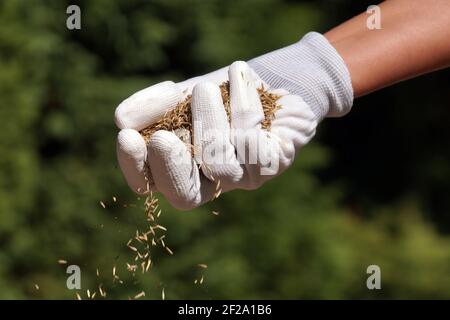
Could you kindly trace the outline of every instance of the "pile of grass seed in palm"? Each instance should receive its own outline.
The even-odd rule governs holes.
[[[192,123],[191,106],[192,96],[188,95],[185,100],[177,104],[175,108],[166,113],[160,120],[146,128],[143,129],[139,132],[147,143],[152,134],[157,131],[160,130],[174,131],[176,134],[179,129],[186,129],[192,138]],[[278,95],[268,92],[263,86],[257,89],[259,94],[265,118],[261,124],[263,129],[270,130],[271,123],[275,116],[275,113],[280,107],[277,102],[280,97]],[[231,120],[230,93],[229,83],[228,81],[221,84],[220,87],[224,107],[228,117],[229,123]]]

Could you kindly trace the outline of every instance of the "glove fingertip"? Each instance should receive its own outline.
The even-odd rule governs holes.
[[[171,81],[165,81],[141,90],[135,93],[120,103],[116,109],[114,114],[115,122],[118,128],[123,129],[129,128],[130,129],[141,130],[157,121],[169,110],[175,107],[178,102],[182,100],[183,94],[179,89],[177,85]]]

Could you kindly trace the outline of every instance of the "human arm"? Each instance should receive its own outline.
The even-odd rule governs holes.
[[[364,12],[323,34],[339,53],[347,65],[352,81],[354,96],[359,97],[401,81],[450,66],[450,0],[390,0],[380,4],[381,29],[368,29],[367,24],[368,14]]]

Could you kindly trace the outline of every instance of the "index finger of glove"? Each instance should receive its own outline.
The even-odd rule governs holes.
[[[119,129],[128,129],[141,130],[157,121],[169,110],[173,109],[183,98],[183,94],[177,85],[171,81],[165,81],[136,92],[119,104],[115,111],[115,122]]]

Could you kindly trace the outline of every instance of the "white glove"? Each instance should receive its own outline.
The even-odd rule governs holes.
[[[225,192],[236,188],[251,189],[259,187],[262,183],[284,171],[294,160],[296,150],[307,143],[313,136],[318,122],[310,107],[298,96],[289,94],[286,90],[278,89],[272,92],[282,97],[277,101],[281,107],[272,123],[270,132],[260,128],[264,115],[257,88],[263,86],[268,88],[248,66],[245,62],[235,62],[229,67],[231,125],[228,121],[218,84],[210,81],[203,81],[193,87],[191,107],[193,125],[195,158],[192,158],[191,149],[172,132],[160,130],[151,136],[147,147],[137,131],[130,129],[124,129],[119,133],[118,148],[119,163],[129,182],[140,182],[139,188],[144,192],[146,182],[142,175],[146,156],[154,181],[153,190],[160,191],[174,207],[181,209],[189,209],[200,205],[212,199],[218,191]],[[176,96],[177,89],[166,83],[170,90],[159,93],[160,101],[171,101],[160,97]],[[145,127],[149,123],[141,123]]]
[[[286,169],[292,162],[299,147],[307,143],[314,134],[317,123],[326,115],[334,116],[348,112],[352,102],[351,82],[345,64],[331,45],[320,34],[310,33],[298,43],[255,59],[249,62],[259,75],[269,82],[264,87],[289,88],[289,92],[282,88],[274,92],[282,97],[278,101],[283,108],[277,112],[270,133],[260,129],[260,123],[263,118],[260,101],[255,89],[263,81],[242,62],[234,64],[230,68],[231,114],[232,121],[230,129],[217,85],[228,80],[226,67],[205,76],[194,78],[178,84],[164,82],[138,92],[120,104],[116,111],[116,124],[123,130],[119,131],[117,150],[119,163],[129,185],[135,192],[142,193],[152,190],[161,191],[176,208],[185,209],[195,207],[211,199],[218,192],[217,180],[221,183],[220,190],[224,192],[236,188],[252,189]],[[192,105],[195,153],[194,160],[185,144],[173,133],[159,130],[151,138],[147,147],[137,131],[155,122],[189,94],[194,86]],[[154,181],[146,182],[144,173],[146,159],[149,164]],[[300,97],[289,93],[301,93],[310,104],[305,103]]]

